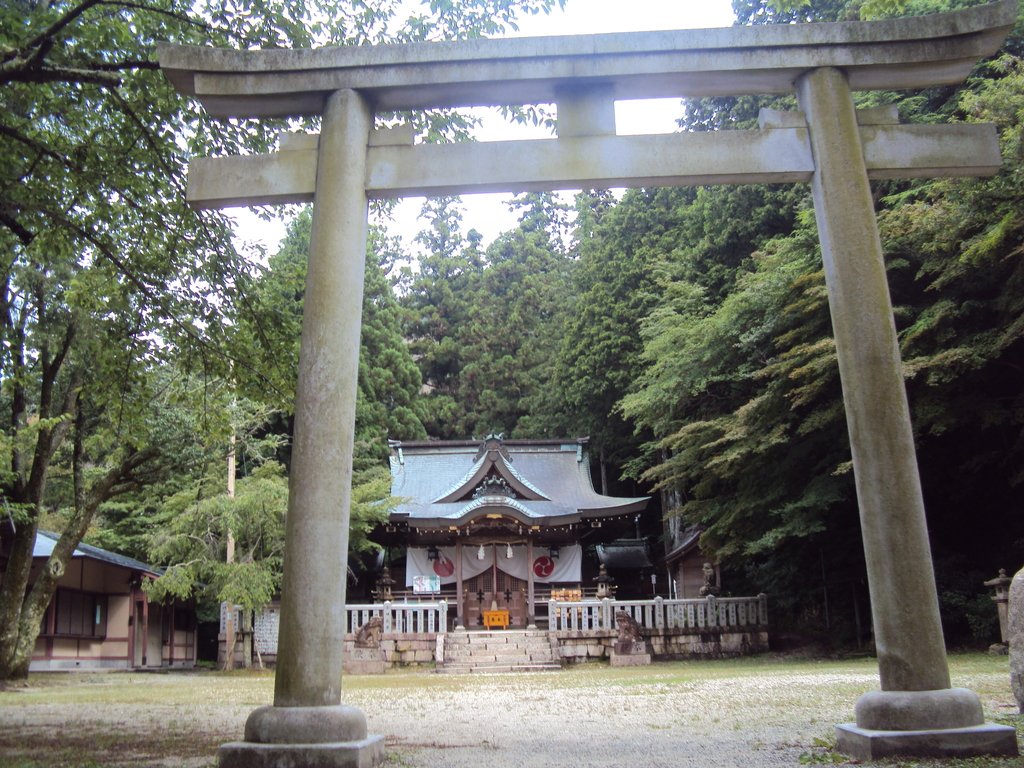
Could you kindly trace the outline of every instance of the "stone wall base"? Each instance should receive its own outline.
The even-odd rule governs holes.
[[[755,628],[744,632],[732,631],[691,633],[678,630],[644,631],[645,655],[654,660],[734,657],[768,651],[768,630]],[[439,653],[443,654],[443,642],[439,642],[439,634],[384,634],[379,649],[355,649],[353,635],[347,636],[345,644],[345,671],[351,674],[375,674],[397,666],[431,666],[440,661],[437,657]],[[563,663],[579,663],[596,660],[611,660],[618,635],[614,630],[575,630],[556,633],[552,640]],[[618,665],[642,663],[619,660]],[[619,654],[623,659],[634,654]]]
[[[766,629],[752,629],[744,632],[732,631],[690,633],[677,630],[644,630],[644,637],[651,657],[656,660],[672,660],[696,658],[711,658],[734,657],[768,651],[768,633]],[[610,630],[573,630],[556,633],[561,659],[567,663],[578,663],[598,659],[611,659],[617,639],[617,632]]]
[[[350,649],[346,647],[343,659],[343,668],[345,673],[358,675],[365,674],[383,674],[388,666],[385,656],[385,651],[380,648],[366,648],[354,647]]]
[[[382,636],[379,649],[369,649],[355,648],[354,635],[347,634],[344,649],[344,670],[351,674],[372,674],[381,673],[391,667],[430,666],[434,664],[438,645],[436,633],[393,633]]]

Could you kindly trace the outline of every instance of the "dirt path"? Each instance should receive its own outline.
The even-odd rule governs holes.
[[[463,678],[410,672],[347,679],[345,700],[366,712],[371,732],[385,735],[389,766],[408,768],[480,766],[643,766],[647,768],[699,766],[793,766],[810,761],[832,761],[827,748],[834,723],[850,720],[855,698],[878,685],[872,662],[768,663],[746,662],[660,663],[640,671],[595,666],[548,673]],[[199,674],[139,675],[50,676],[21,691],[0,693],[0,766],[214,766],[217,745],[240,738],[247,713],[272,699],[271,676]],[[965,666],[955,683],[980,691],[989,717],[1019,723],[1006,675],[999,663],[979,657]],[[989,761],[984,768],[1007,768],[1020,762]]]

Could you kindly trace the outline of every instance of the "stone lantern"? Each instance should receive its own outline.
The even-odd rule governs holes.
[[[994,592],[992,599],[996,604],[999,618],[1000,634],[1001,643],[1005,645],[1009,643],[1008,622],[1009,589],[1012,579],[1007,576],[1005,569],[1000,569],[997,577],[984,582],[984,586],[992,588]]]
[[[390,574],[390,570],[388,566],[384,566],[377,581],[377,599],[382,602],[387,602],[392,601],[393,597],[392,592],[392,588],[395,582]]]
[[[599,567],[599,571],[598,576],[594,579],[597,583],[597,590],[596,595],[598,599],[601,599],[613,597],[614,589],[614,580],[607,572],[605,564],[601,563]]]

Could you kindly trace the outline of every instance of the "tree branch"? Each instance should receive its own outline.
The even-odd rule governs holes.
[[[12,82],[35,83],[62,82],[92,84],[107,88],[114,88],[121,84],[121,78],[112,73],[101,72],[77,68],[51,68],[44,65],[37,68],[30,66],[32,62],[28,59],[16,59],[0,68],[0,85]]]
[[[118,62],[89,62],[87,65],[90,70],[103,72],[108,71],[139,70],[158,70],[160,67],[159,62],[148,60],[125,60]]]
[[[23,246],[27,246],[31,244],[36,235],[22,225],[14,218],[9,215],[6,211],[0,210],[0,223],[9,230],[16,236]]]
[[[43,143],[31,137],[25,135],[11,127],[0,123],[0,134],[8,137],[33,149],[39,154],[50,157],[75,170],[81,170],[79,166],[74,165],[67,156],[53,150]]]
[[[103,4],[104,0],[84,0],[81,4],[71,9],[52,24],[27,42],[20,50],[30,49],[41,46],[47,41],[53,38],[72,22],[88,10],[96,5]]]

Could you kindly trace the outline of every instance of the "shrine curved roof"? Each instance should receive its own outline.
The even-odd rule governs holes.
[[[510,518],[526,525],[559,526],[595,519],[638,513],[646,507],[649,497],[616,497],[600,494],[594,489],[584,441],[556,440],[505,441],[490,438],[486,441],[440,441],[405,443],[393,442],[391,448],[392,495],[403,500],[390,514],[390,522],[401,522],[417,528],[460,526],[477,517],[498,516]],[[484,481],[494,477],[503,490],[498,492]]]

